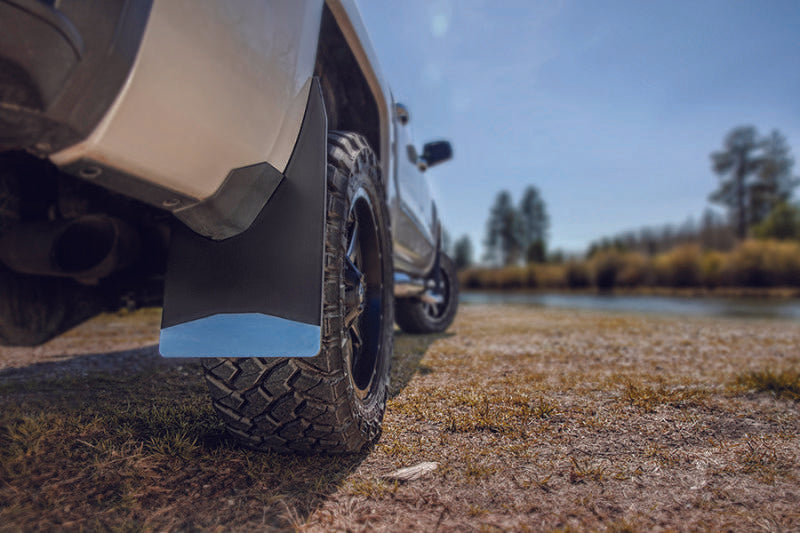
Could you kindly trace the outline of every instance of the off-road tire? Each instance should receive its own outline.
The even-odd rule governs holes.
[[[322,351],[313,358],[267,358],[209,359],[204,361],[205,375],[215,408],[230,432],[249,447],[286,453],[319,453],[342,454],[357,452],[379,437],[385,408],[393,340],[394,307],[391,239],[384,192],[375,155],[362,136],[351,133],[330,132],[328,136],[327,205],[324,280]],[[353,293],[347,291],[346,267],[356,264],[347,248],[352,237],[358,244],[365,270],[366,287],[360,302],[370,297],[357,320],[369,316],[375,332],[369,340],[361,339],[362,350],[357,352],[346,301]],[[352,236],[354,219],[367,226],[365,210],[370,210],[375,231],[358,238]]]
[[[37,346],[59,335],[104,310],[106,306],[101,295],[90,287],[83,286],[69,279],[26,275],[12,272],[0,264],[0,345],[9,346]]]
[[[457,313],[459,294],[459,286],[454,262],[443,252],[440,256],[440,280],[441,286],[439,291],[444,297],[444,301],[440,304],[429,304],[417,298],[404,298],[396,300],[396,320],[399,327],[406,333],[437,333],[445,331],[452,323]]]

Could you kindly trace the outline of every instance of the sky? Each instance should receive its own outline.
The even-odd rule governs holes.
[[[467,233],[480,257],[489,210],[498,191],[508,190],[518,202],[527,185],[536,185],[546,202],[551,220],[549,248],[582,253],[591,241],[623,231],[700,218],[719,179],[711,172],[709,154],[721,148],[725,134],[738,125],[754,125],[762,135],[776,128],[786,136],[795,158],[800,157],[800,3],[796,0],[658,0],[650,1],[568,0],[356,0],[394,98],[408,106],[417,144],[444,137],[454,144],[454,160],[428,170],[444,224],[454,240]]]

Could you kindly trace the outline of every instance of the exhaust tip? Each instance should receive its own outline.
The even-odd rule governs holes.
[[[116,239],[116,231],[115,226],[111,219],[98,217],[80,220],[68,226],[61,234],[55,243],[52,252],[52,259],[55,266],[67,275],[82,273],[92,270],[101,265],[104,260],[109,257],[114,247]]]
[[[100,279],[131,264],[140,252],[140,241],[138,233],[130,226],[121,220],[112,217],[90,215],[79,219],[68,225],[54,241],[51,253],[51,260],[55,268],[64,275],[87,280]]]
[[[131,264],[138,257],[141,247],[141,241],[136,229],[119,219],[103,215],[88,215],[66,223],[37,223],[18,227],[0,238],[0,259],[11,269],[17,272],[36,275],[70,277],[83,282],[92,283]]]

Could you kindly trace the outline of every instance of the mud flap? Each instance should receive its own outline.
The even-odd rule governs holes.
[[[326,201],[326,164],[327,122],[319,82],[315,79],[312,83],[305,115],[294,151],[282,179],[250,228],[238,235],[221,241],[215,241],[197,234],[178,221],[174,220],[166,277],[159,353],[166,357],[312,357],[320,352],[321,340]]]

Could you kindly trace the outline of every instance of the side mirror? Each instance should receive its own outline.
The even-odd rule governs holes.
[[[404,104],[400,103],[396,103],[394,107],[395,109],[395,114],[398,121],[403,125],[407,125],[410,119],[410,114],[408,108]]]
[[[434,142],[426,143],[423,148],[423,152],[421,158],[423,165],[420,166],[420,170],[424,170],[427,168],[451,159],[453,155],[452,147],[449,141],[436,141]]]

